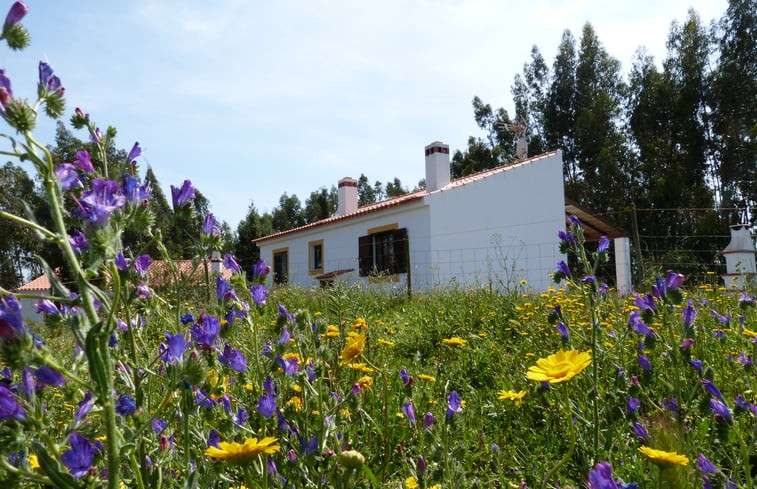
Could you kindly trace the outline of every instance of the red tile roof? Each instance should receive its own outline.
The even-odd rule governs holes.
[[[40,291],[49,292],[51,288],[51,284],[46,274],[44,274],[37,277],[31,281],[23,285],[16,290],[19,292],[38,292]]]
[[[252,243],[259,243],[287,235],[301,232],[325,225],[362,216],[417,201],[431,194],[448,191],[502,172],[510,170],[554,155],[556,151],[545,153],[516,163],[504,165],[499,167],[468,175],[451,181],[449,185],[429,193],[424,189],[402,195],[360,207],[354,212],[349,214],[329,217],[306,225],[255,239]]]

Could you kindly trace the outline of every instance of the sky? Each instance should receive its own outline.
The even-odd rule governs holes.
[[[550,68],[563,31],[569,29],[578,40],[584,23],[590,22],[609,54],[621,62],[624,74],[630,69],[636,51],[643,46],[659,65],[666,56],[665,43],[673,21],[683,22],[692,7],[706,25],[724,15],[728,0],[533,0],[518,2],[501,0],[261,1],[229,0],[85,0],[70,2],[55,0],[25,0],[30,10],[23,22],[32,35],[32,45],[21,53],[0,49],[0,64],[12,81],[15,97],[35,98],[38,61],[47,60],[66,87],[66,122],[79,106],[102,128],[112,125],[118,130],[117,146],[128,151],[136,140],[142,148],[141,168],[152,167],[166,195],[187,178],[210,200],[212,213],[235,229],[253,203],[260,214],[274,209],[282,193],[296,194],[303,204],[312,191],[335,185],[341,177],[367,175],[370,181],[391,181],[396,176],[411,190],[424,176],[424,146],[439,139],[453,150],[466,148],[468,136],[482,136],[473,119],[471,103],[474,96],[513,115],[511,86],[536,44]],[[54,122],[41,120],[35,133],[43,143],[54,144]]]

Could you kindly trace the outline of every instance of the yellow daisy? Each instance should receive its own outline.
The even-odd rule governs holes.
[[[425,381],[431,382],[435,382],[436,380],[436,378],[432,376],[424,374],[418,374],[418,378]]]
[[[591,356],[589,352],[579,352],[578,350],[564,351],[561,350],[556,353],[547,357],[537,360],[537,364],[528,368],[527,379],[535,381],[543,382],[545,381],[554,384],[565,382],[571,379],[591,364]]]
[[[498,398],[501,400],[513,400],[516,406],[521,406],[522,400],[526,393],[526,391],[524,390],[517,392],[510,390],[506,391],[501,389],[498,393]]]
[[[668,452],[651,448],[646,446],[642,446],[637,450],[641,453],[651,459],[651,461],[658,465],[688,465],[689,461],[688,457],[674,452]]]
[[[359,384],[362,391],[364,391],[368,389],[372,386],[374,382],[372,378],[369,376],[364,376],[359,379],[358,380],[358,384]]]
[[[407,489],[416,489],[420,486],[415,478],[416,477],[411,476],[405,480],[405,485]]]
[[[378,339],[378,343],[383,345],[386,346],[392,347],[395,346],[395,343],[391,341],[386,340],[382,338],[380,339]]]
[[[459,337],[450,337],[452,338],[443,339],[441,343],[452,346],[463,346],[467,344],[467,340],[464,339]]]
[[[263,454],[272,454],[281,450],[279,445],[275,445],[278,439],[271,437],[267,437],[258,441],[257,438],[247,438],[243,444],[235,442],[220,442],[218,447],[212,446],[208,447],[204,453],[207,456],[214,459],[225,460],[231,463],[238,464],[243,464],[251,462],[257,456]]]
[[[362,354],[365,344],[366,339],[364,334],[349,333],[346,343],[340,355],[341,362],[342,366],[348,364]]]

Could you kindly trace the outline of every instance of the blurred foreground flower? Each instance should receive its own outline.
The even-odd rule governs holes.
[[[673,452],[668,452],[651,448],[646,446],[642,446],[637,450],[641,453],[651,459],[652,462],[660,466],[677,465],[686,465],[690,462],[687,456]]]
[[[219,442],[217,447],[212,445],[206,449],[205,454],[209,457],[214,459],[225,460],[231,463],[240,464],[250,463],[254,457],[263,454],[272,454],[280,451],[280,446],[275,444],[278,439],[271,437],[267,437],[258,441],[257,438],[247,438],[243,444],[235,442]]]
[[[528,369],[527,378],[531,380],[556,384],[568,381],[591,364],[591,356],[589,352],[579,352],[578,350],[564,351],[561,350],[556,353],[545,358],[537,360],[537,364]]]

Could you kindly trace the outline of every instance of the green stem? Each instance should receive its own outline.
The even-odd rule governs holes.
[[[0,217],[7,218],[5,219],[11,220],[23,225],[31,228],[39,232],[48,238],[59,242],[58,235],[38,224],[28,220],[12,214],[0,210]]]
[[[555,473],[571,459],[575,450],[577,440],[575,424],[574,424],[572,411],[567,389],[565,389],[565,407],[568,417],[568,421],[570,430],[570,446],[568,451],[558,463],[550,469],[544,477],[541,486],[545,488]]]

